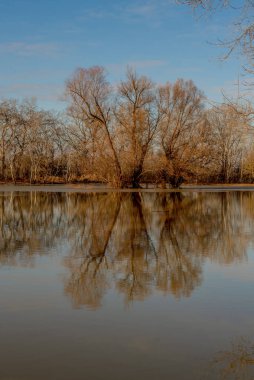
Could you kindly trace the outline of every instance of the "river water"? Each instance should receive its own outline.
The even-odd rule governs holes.
[[[144,380],[254,379],[254,192],[248,191],[201,192],[197,191],[169,192],[75,192],[1,191],[0,199],[0,380],[106,380]]]

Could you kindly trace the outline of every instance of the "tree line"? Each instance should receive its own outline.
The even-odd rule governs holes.
[[[179,79],[174,83],[156,84],[146,76],[137,74],[133,69],[129,68],[124,79],[116,85],[110,84],[107,80],[105,68],[96,66],[89,68],[78,68],[66,82],[66,98],[68,105],[65,114],[39,109],[34,101],[1,100],[0,105],[0,181],[24,181],[33,183],[94,182],[104,183],[116,187],[140,187],[142,183],[162,184],[164,186],[179,187],[183,182],[192,183],[205,183],[254,182],[254,155],[252,131],[251,110],[242,104],[229,101],[219,105],[206,106],[205,94],[190,80]]]

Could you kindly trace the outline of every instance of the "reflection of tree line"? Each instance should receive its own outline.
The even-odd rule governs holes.
[[[30,264],[34,253],[43,252],[47,249],[51,249],[53,245],[57,243],[57,239],[62,237],[61,227],[63,223],[64,215],[61,211],[64,207],[64,200],[60,193],[51,194],[31,192],[31,193],[5,193],[0,193],[0,264],[7,264],[12,265],[19,264]]]
[[[75,306],[84,304],[94,307],[99,307],[102,297],[113,285],[124,295],[126,302],[147,297],[155,288],[165,293],[170,292],[177,297],[190,295],[194,288],[201,283],[203,261],[207,257],[216,262],[229,264],[246,258],[246,249],[251,239],[251,228],[254,222],[254,195],[250,193],[123,193],[110,193],[79,194],[65,193],[10,193],[0,197],[0,264],[12,264],[29,263],[34,253],[44,252],[68,240],[69,253],[64,262],[70,274],[66,279],[65,290],[73,299]]]

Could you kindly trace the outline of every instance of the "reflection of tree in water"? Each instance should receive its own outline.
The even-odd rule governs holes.
[[[154,280],[154,266],[158,259],[157,252],[152,239],[148,232],[146,221],[142,205],[142,195],[139,193],[126,194],[122,202],[122,208],[119,217],[114,238],[117,242],[117,249],[115,253],[118,265],[116,269],[117,271],[117,277],[116,284],[119,291],[124,293],[127,301],[134,299],[143,299],[150,293],[152,284]]]
[[[94,307],[99,305],[101,297],[113,281],[119,291],[124,294],[126,302],[136,299],[142,299],[151,293],[154,287],[166,292],[173,291],[177,294],[177,288],[184,288],[183,294],[188,295],[199,281],[199,276],[201,272],[200,259],[180,250],[177,241],[177,232],[169,230],[170,221],[168,216],[163,213],[159,213],[159,219],[154,222],[157,214],[153,212],[154,202],[159,203],[158,195],[135,193],[121,194],[109,194],[104,200],[91,197],[89,207],[87,203],[86,211],[89,221],[84,224],[85,233],[79,229],[78,236],[78,243],[73,248],[73,254],[66,259],[66,265],[71,269],[71,276],[66,286],[66,292],[72,294],[75,304],[88,304]],[[173,202],[173,208],[177,208],[172,195],[165,201],[169,208]],[[151,232],[159,229],[157,237]],[[79,235],[87,237],[83,241]]]
[[[0,264],[18,265],[31,262],[34,253],[42,253],[61,246],[64,242],[69,253],[65,259],[65,265],[69,272],[65,282],[65,293],[71,296],[76,307],[83,304],[93,307],[98,307],[107,290],[114,286],[123,294],[126,302],[147,297],[155,289],[166,293],[170,292],[178,297],[187,296],[201,283],[203,261],[207,258],[220,263],[229,264],[246,258],[246,249],[252,238],[254,215],[254,199],[253,193],[144,193],[140,192],[120,193],[119,192],[82,194],[68,193],[16,193],[0,197]]]
[[[76,304],[89,304],[93,306],[98,306],[106,289],[114,285],[124,295],[126,302],[137,299],[143,299],[151,293],[155,288],[166,293],[170,292],[178,296],[188,296],[201,282],[203,260],[208,257],[215,261],[228,264],[245,258],[246,249],[249,238],[245,228],[243,217],[244,213],[242,194],[219,194],[208,194],[194,193],[182,195],[178,193],[137,193],[106,194],[100,200],[100,195],[91,198],[89,208],[94,212],[86,210],[88,220],[85,224],[90,231],[83,235],[89,238],[81,243],[80,249],[74,246],[71,256],[67,259],[66,264],[71,270],[71,278],[66,285],[66,291],[72,295]],[[99,248],[96,252],[93,236],[98,240]],[[225,200],[229,203],[225,211]],[[93,300],[92,305],[88,301]]]
[[[157,272],[156,280],[157,288],[165,292],[171,292],[176,296],[186,296],[190,295],[192,291],[201,281],[201,275],[202,261],[195,253],[190,250],[189,243],[189,236],[187,232],[188,212],[196,201],[191,198],[183,197],[181,193],[171,193],[160,196],[156,201],[162,223],[161,224],[160,233],[158,241],[158,250],[160,259],[157,263],[156,274]]]
[[[65,201],[61,193],[41,193],[32,192],[28,193],[8,193],[0,195],[0,264],[7,264],[11,265],[20,264],[31,264],[31,260],[34,253],[44,252],[47,248],[51,249],[61,236],[60,226],[63,224],[64,215]]]
[[[248,232],[248,223],[250,222],[253,228],[253,214],[249,220],[246,220],[249,197],[253,200],[253,195],[249,193],[244,194],[240,192],[230,193],[224,192],[226,193],[214,194],[209,194],[210,201],[207,197],[204,203],[204,206],[207,211],[210,228],[210,232],[207,232],[209,227],[203,217],[196,230],[196,233],[200,235],[207,236],[205,243],[207,248],[203,250],[202,254],[217,262],[224,264],[228,264],[246,259],[246,248],[250,239],[250,235]],[[203,210],[197,209],[197,215],[203,215]]]
[[[110,268],[112,267],[111,256],[112,249],[111,242],[111,236],[118,217],[121,205],[121,193],[111,193],[109,194],[99,194],[84,196],[86,200],[84,205],[82,201],[83,196],[80,197],[77,207],[72,209],[72,213],[71,217],[72,223],[71,228],[73,236],[72,243],[71,256],[66,258],[66,266],[69,267],[71,275],[65,288],[66,293],[71,295],[75,305],[85,304],[91,307],[96,307],[100,305],[100,300],[110,285]]]
[[[232,343],[230,349],[226,351],[222,351],[217,354],[211,364],[211,371],[218,380],[254,380],[254,344],[249,341],[249,339],[241,338],[236,341]]]

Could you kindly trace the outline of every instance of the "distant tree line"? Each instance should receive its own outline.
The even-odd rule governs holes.
[[[254,150],[251,119],[247,116],[253,113],[239,104],[230,102],[206,108],[205,97],[192,81],[178,79],[175,83],[155,84],[147,76],[139,76],[133,69],[128,69],[124,80],[114,87],[106,79],[105,70],[101,67],[86,68],[77,69],[66,83],[66,96],[69,104],[65,115],[39,109],[33,101],[4,100],[0,102],[0,181],[24,181],[33,183],[70,182],[97,182],[106,183],[116,187],[138,187],[143,183],[152,183],[179,187],[183,182],[192,183],[203,183],[254,182]]]

